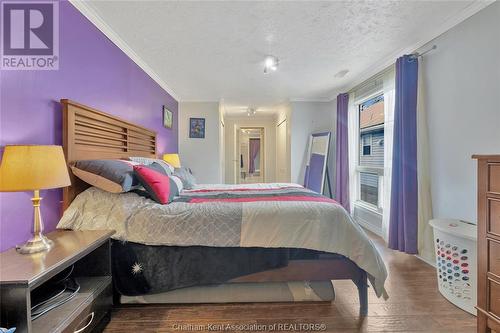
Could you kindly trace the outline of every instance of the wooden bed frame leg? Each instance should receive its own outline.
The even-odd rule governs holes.
[[[352,280],[354,282],[358,289],[359,298],[360,306],[360,316],[366,316],[368,312],[368,289],[367,274],[364,270],[360,270],[359,274],[356,278]]]

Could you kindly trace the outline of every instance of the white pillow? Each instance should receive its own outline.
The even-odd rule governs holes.
[[[167,174],[167,175],[171,176],[174,172],[175,168],[163,160],[162,159],[158,159],[143,157],[128,157],[131,161],[145,165],[150,165],[156,162],[157,163],[164,169]]]

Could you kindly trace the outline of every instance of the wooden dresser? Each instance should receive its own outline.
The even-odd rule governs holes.
[[[477,313],[478,332],[493,332],[500,333],[500,155],[475,155],[472,157],[478,160],[478,274]]]

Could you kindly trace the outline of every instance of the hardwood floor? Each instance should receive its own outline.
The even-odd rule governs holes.
[[[182,332],[205,331],[262,332],[271,329],[274,324],[275,331],[285,332],[296,331],[314,331],[313,329],[298,325],[317,324],[316,331],[327,332],[452,332],[463,333],[476,331],[475,317],[461,310],[450,303],[438,293],[434,268],[415,257],[387,249],[379,237],[369,234],[376,244],[384,259],[389,273],[386,288],[390,297],[387,301],[377,298],[370,287],[369,292],[369,305],[368,316],[360,318],[358,314],[359,307],[357,290],[352,282],[347,281],[335,282],[336,301],[332,302],[309,303],[275,303],[184,305],[123,306],[114,310],[111,321],[105,331],[106,333],[123,332]],[[225,325],[241,325],[231,330]]]

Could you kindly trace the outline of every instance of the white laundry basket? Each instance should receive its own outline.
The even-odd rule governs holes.
[[[477,256],[476,251],[477,233],[477,229],[476,225],[459,220],[443,219],[435,219],[430,221],[430,224],[433,228],[436,260],[436,267],[439,291],[448,300],[460,308],[476,316],[475,306],[477,303],[477,269],[476,262]]]

